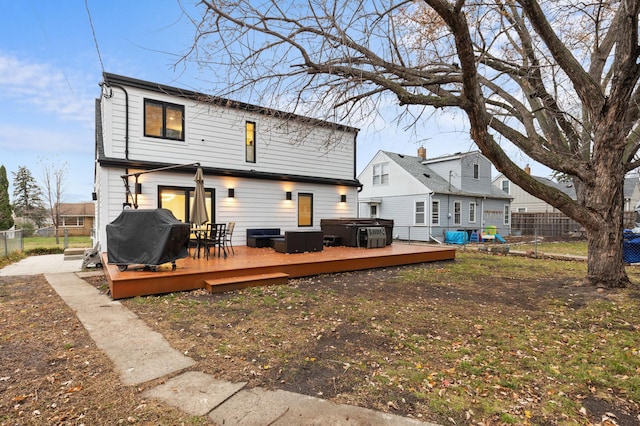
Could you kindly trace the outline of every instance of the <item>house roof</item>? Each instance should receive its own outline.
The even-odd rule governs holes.
[[[180,88],[165,85],[105,72],[103,74],[103,84],[110,85],[120,85],[142,89],[175,96],[200,102],[218,105],[228,108],[238,109],[278,117],[284,119],[293,119],[319,126],[355,133],[360,132],[358,128],[353,127],[282,111],[224,98]]]
[[[95,215],[95,206],[93,202],[86,202],[84,203],[60,203],[59,206],[60,215],[63,216],[94,217]]]
[[[535,176],[531,176],[536,180],[548,186],[553,187],[561,191],[570,197],[572,199],[576,201],[577,197],[574,185],[572,183],[564,182],[557,182],[545,177]],[[638,177],[625,177],[623,190],[625,199],[633,198],[635,189],[640,184]],[[501,174],[494,179],[494,182],[502,176],[505,176]]]
[[[478,196],[505,199],[511,199],[509,195],[489,184],[486,192],[475,192],[463,191],[453,185],[450,185],[449,181],[435,172],[428,166],[423,158],[416,156],[412,156],[385,151],[381,151],[388,157],[396,163],[426,187],[430,189],[435,193],[444,194],[451,194],[471,196]],[[441,160],[455,158],[455,156],[447,156],[438,158]]]
[[[212,96],[192,91],[104,72],[103,77],[103,83],[133,87],[194,100],[213,103],[226,107],[246,110],[276,116],[283,119],[295,119],[315,125],[354,133],[354,142],[359,129],[330,122],[275,110]],[[165,163],[107,157],[104,148],[104,140],[102,124],[102,112],[100,104],[101,100],[97,98],[95,104],[95,121],[96,125],[95,134],[95,140],[96,161],[103,167],[130,168],[147,170],[168,167],[174,167],[173,172],[191,174],[195,172],[195,165],[180,166],[173,163]],[[204,173],[208,175],[241,177],[245,178],[337,185],[342,185],[350,187],[362,187],[361,183],[356,179],[343,179],[265,172],[251,170],[247,171],[230,168],[208,167],[202,167]]]

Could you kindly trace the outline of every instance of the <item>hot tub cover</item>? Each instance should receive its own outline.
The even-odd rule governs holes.
[[[106,226],[108,259],[109,263],[124,265],[133,264],[158,265],[184,258],[188,256],[188,246],[190,230],[190,225],[179,221],[169,209],[127,209],[122,211],[117,218]]]

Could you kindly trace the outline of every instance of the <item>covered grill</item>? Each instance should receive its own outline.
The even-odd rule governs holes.
[[[179,221],[169,209],[127,209],[122,211],[117,218],[106,226],[108,263],[117,265],[121,271],[126,270],[128,265],[137,264],[148,266],[155,270],[158,265],[171,262],[174,270],[176,268],[175,260],[189,256],[188,248],[190,225]]]

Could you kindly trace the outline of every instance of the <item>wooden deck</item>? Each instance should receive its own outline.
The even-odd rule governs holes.
[[[106,254],[103,252],[103,265],[109,284],[112,298],[116,299],[191,290],[205,288],[210,291],[224,291],[258,285],[282,284],[288,279],[330,273],[341,272],[455,259],[455,248],[450,247],[415,245],[394,243],[382,248],[325,247],[322,252],[287,254],[279,253],[270,248],[252,248],[244,246],[234,247],[236,255],[230,254],[227,258],[217,257],[194,259],[190,257],[177,260],[175,271],[170,263],[158,266],[156,271],[147,270],[141,265],[129,265],[126,271],[120,271],[117,265],[108,264]]]

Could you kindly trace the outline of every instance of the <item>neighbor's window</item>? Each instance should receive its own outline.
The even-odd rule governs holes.
[[[504,207],[504,222],[503,220],[504,225],[509,225],[510,223],[510,206],[507,204],[505,204]]]
[[[469,222],[471,223],[475,223],[476,221],[476,203],[474,202],[470,202],[469,205]]]
[[[373,165],[373,185],[380,185],[389,183],[389,163],[381,163]]]
[[[454,203],[454,224],[458,225],[461,224],[461,202],[457,201],[455,202]]]
[[[378,216],[378,204],[371,204],[370,207],[370,217],[373,218],[377,218]]]
[[[184,141],[184,114],[185,110],[183,105],[174,104],[148,99],[144,99],[144,136]]]
[[[62,227],[80,227],[84,226],[84,217],[79,217],[75,216],[77,217],[62,217]]]
[[[313,226],[313,194],[307,193],[298,193],[298,226],[302,227],[305,226]]]
[[[244,161],[251,163],[256,163],[256,123],[254,122],[247,121],[245,127],[245,136],[246,160]]]
[[[440,216],[440,201],[438,200],[432,200],[431,222],[431,224],[435,226],[439,226],[440,222],[439,220]]]
[[[414,206],[414,224],[417,225],[425,225],[426,223],[426,205],[425,201],[415,201]]]
[[[508,194],[510,193],[510,181],[506,180],[501,180],[502,190]]]
[[[479,166],[478,164],[474,164],[473,167],[473,178],[475,179],[479,179]]]

